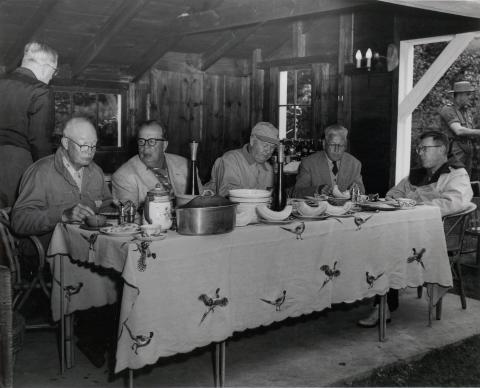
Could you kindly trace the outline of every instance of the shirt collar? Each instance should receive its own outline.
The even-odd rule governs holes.
[[[245,144],[243,148],[242,146],[242,153],[245,158],[250,165],[252,165],[256,163],[255,159],[251,151],[251,149],[250,144]]]

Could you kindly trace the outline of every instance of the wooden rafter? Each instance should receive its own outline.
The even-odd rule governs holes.
[[[237,31],[229,31],[224,34],[217,45],[211,50],[205,53],[202,57],[202,61],[201,70],[205,71],[221,58],[225,56],[227,53],[238,45],[260,28],[264,23],[259,23],[255,25],[248,28]]]
[[[209,33],[254,26],[264,22],[280,22],[298,19],[306,16],[311,17],[328,12],[336,12],[372,3],[372,0],[275,0],[275,6],[268,0],[251,0],[250,4],[241,3],[236,6],[224,9],[218,8],[215,12],[220,16],[214,26],[210,18],[203,19],[206,15],[200,14],[177,18],[176,22],[158,31],[158,35],[163,37],[142,56],[142,60],[132,65],[129,70],[135,79],[140,78],[145,71],[149,68],[169,50],[168,46],[174,46],[177,41],[185,36],[203,33]]]
[[[123,2],[90,42],[85,46],[76,59],[72,66],[72,76],[75,77],[79,75],[92,61],[115,35],[120,30],[151,0],[137,0],[133,1],[129,0],[124,0]]]
[[[23,54],[24,47],[32,38],[34,34],[43,23],[51,11],[58,1],[59,0],[44,0],[32,16],[25,24],[25,26],[17,38],[15,42],[5,54],[3,62],[8,70],[14,68],[18,65]]]

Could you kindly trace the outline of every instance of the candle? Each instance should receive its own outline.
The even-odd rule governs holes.
[[[362,55],[360,50],[357,50],[355,57],[356,59],[356,68],[360,68],[361,66]]]
[[[369,70],[371,66],[371,64],[372,52],[370,48],[369,47],[367,51],[366,51],[367,67]]]

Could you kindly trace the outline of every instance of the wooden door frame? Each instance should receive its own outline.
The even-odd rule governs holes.
[[[480,31],[410,40],[400,41],[399,67],[398,104],[397,127],[396,157],[395,172],[395,184],[408,175],[410,168],[411,135],[412,113],[425,97],[474,38],[480,37]],[[450,42],[448,44],[413,88],[414,45],[436,43],[438,42]]]

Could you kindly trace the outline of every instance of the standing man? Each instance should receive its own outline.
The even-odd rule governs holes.
[[[441,120],[442,131],[448,136],[450,143],[448,153],[449,158],[455,158],[464,165],[467,172],[470,176],[472,168],[473,150],[472,138],[480,138],[480,129],[474,129],[472,114],[469,109],[471,96],[475,89],[468,81],[454,82],[453,90],[448,91],[448,93],[453,93],[453,102],[442,107],[439,113]]]
[[[21,66],[11,73],[0,77],[0,163],[0,208],[12,206],[15,200],[17,190],[22,174],[33,161],[52,153],[51,134],[54,122],[54,113],[53,94],[48,86],[48,84],[57,71],[58,53],[46,44],[31,42],[24,47],[24,54]]]
[[[272,124],[268,122],[259,122],[251,129],[250,141],[241,148],[233,150],[227,152],[216,160],[212,169],[211,180],[205,187],[214,191],[221,196],[227,196],[230,189],[271,189],[273,186],[273,169],[268,161],[272,155],[277,144],[279,144],[279,136],[278,129]]]
[[[365,192],[364,186],[361,174],[361,162],[353,156],[345,151],[347,144],[348,129],[338,124],[328,126],[325,130],[325,138],[322,143],[323,149],[303,159],[300,165],[295,186],[295,197],[313,196],[315,194],[322,194],[329,195],[336,184],[341,192],[347,190],[355,183],[359,186],[361,193]]]
[[[181,156],[165,152],[168,145],[168,137],[166,128],[153,119],[140,124],[137,138],[138,150],[138,154],[131,158],[118,169],[112,176],[112,182],[113,196],[116,200],[123,201],[131,200],[137,207],[142,206],[148,191],[154,188],[159,183],[170,192],[173,198],[176,194],[185,194],[189,165],[187,159]],[[202,191],[201,187],[198,188]]]

